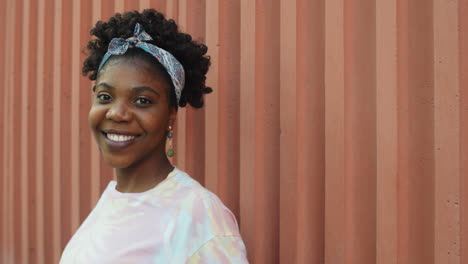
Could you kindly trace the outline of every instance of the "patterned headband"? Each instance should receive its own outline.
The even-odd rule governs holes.
[[[153,40],[149,34],[142,29],[141,25],[137,23],[132,37],[126,39],[118,38],[113,38],[109,44],[108,49],[99,66],[98,71],[100,71],[104,64],[109,59],[111,55],[122,55],[130,48],[135,47],[140,48],[149,53],[157,59],[167,71],[170,76],[175,89],[176,98],[179,103],[181,95],[185,82],[185,73],[183,67],[177,59],[169,52],[145,41],[149,41]]]

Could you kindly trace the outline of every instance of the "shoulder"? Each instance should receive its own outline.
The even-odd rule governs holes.
[[[191,237],[197,238],[187,260],[187,263],[237,263],[241,264],[248,263],[246,249],[240,234],[237,222],[234,215],[223,203],[217,195],[202,186],[187,174],[183,172],[179,172],[176,176],[174,180],[178,181],[183,187],[185,193],[190,194],[191,200],[191,212],[192,224]]]
[[[248,263],[245,246],[241,238],[237,236],[216,236],[209,240],[205,243],[189,257],[187,263],[236,263],[241,264]]]
[[[204,226],[205,230],[210,232],[214,236],[240,236],[236,219],[234,215],[224,204],[217,195],[208,190],[191,177],[185,172],[177,168],[177,172],[170,178],[178,187],[180,194],[179,196],[181,200],[180,202],[185,210],[189,210],[191,220]]]

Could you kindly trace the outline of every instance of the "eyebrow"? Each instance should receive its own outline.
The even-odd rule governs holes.
[[[114,87],[104,82],[102,82],[98,84],[93,87],[93,91],[94,91],[100,86],[102,86],[108,89],[112,90],[116,89]]]
[[[158,96],[160,96],[160,94],[155,90],[149,87],[145,86],[139,86],[131,89],[134,92],[148,91],[153,93],[157,95]],[[93,91],[95,91],[97,87],[102,86],[106,88],[111,90],[115,90],[116,89],[112,86],[104,82],[102,82],[97,85],[93,87]]]
[[[141,87],[136,87],[132,88],[132,91],[136,92],[147,91],[151,92],[157,95],[158,96],[160,96],[160,94],[155,90],[149,87],[143,86],[139,86]]]

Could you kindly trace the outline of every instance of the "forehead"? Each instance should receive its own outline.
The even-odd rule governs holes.
[[[96,80],[96,86],[101,82],[105,82],[115,87],[128,88],[145,85],[145,86],[149,86],[155,89],[169,89],[170,85],[164,72],[155,65],[142,59],[132,57],[116,56],[109,59],[99,73]]]

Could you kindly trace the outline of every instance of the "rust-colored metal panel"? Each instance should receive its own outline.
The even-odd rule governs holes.
[[[91,136],[87,122],[92,83],[80,74],[84,47],[89,37],[89,30],[98,19],[106,20],[116,12],[152,7],[163,12],[197,40],[208,45],[212,63],[207,82],[214,92],[206,96],[204,110],[180,108],[175,132],[176,164],[217,194],[236,215],[252,263],[405,264],[462,264],[468,261],[468,74],[468,0],[391,0],[292,0],[239,0],[103,0],[99,1],[29,0],[1,0],[0,5],[0,101],[0,167],[0,263],[57,263],[67,242],[91,210],[105,187],[113,177],[113,171],[101,158]]]
[[[253,249],[255,245],[255,205],[254,201],[256,196],[255,187],[255,116],[251,113],[255,113],[255,34],[256,30],[255,13],[255,1],[247,0],[241,0],[241,8],[240,21],[244,21],[240,25],[240,97],[241,107],[239,108],[240,122],[239,128],[240,137],[239,141],[240,145],[240,166],[239,171],[240,175],[239,184],[240,227],[244,242],[248,248]],[[254,257],[254,253],[248,253],[252,262]],[[215,85],[215,91],[217,90]]]
[[[6,119],[6,111],[7,107],[4,103],[0,108],[2,112],[0,115],[1,121],[2,126],[0,132],[0,147],[1,149],[0,154],[1,170],[0,181],[2,193],[1,195],[0,208],[2,217],[0,217],[0,248],[6,253],[0,253],[0,261],[5,261],[6,256],[8,251],[7,245],[6,232],[7,219],[4,215],[6,211],[6,200],[5,198],[6,194],[4,186],[6,179],[6,158],[7,154],[5,141],[7,136],[5,126],[4,126]],[[6,48],[6,24],[7,20],[6,13],[7,5],[6,1],[0,1],[0,39],[2,46]],[[6,65],[6,50],[0,52],[0,85],[5,86],[6,77],[7,75],[5,71]],[[6,94],[6,89],[1,89],[0,94],[2,97],[0,102],[5,102]]]
[[[217,108],[218,104],[218,89],[215,89],[218,85],[218,44],[218,25],[219,2],[216,0],[206,0],[206,13],[211,14],[205,17],[205,33],[206,43],[209,48],[209,52],[212,62],[212,66],[207,75],[206,86],[215,88],[210,95],[205,97],[205,149],[206,156],[204,161],[205,173],[204,178],[206,187],[213,191],[217,192],[218,180],[218,163],[212,160],[217,157],[218,141],[218,112]]]
[[[164,13],[167,13],[167,0],[150,0],[150,7],[160,11]]]
[[[10,131],[11,124],[9,122],[10,105],[8,103],[9,99],[9,90],[3,88],[2,95],[2,130],[2,178],[2,190],[1,203],[2,207],[1,232],[1,237],[2,241],[1,246],[6,250],[5,254],[1,254],[0,259],[4,262],[13,260],[13,250],[10,233],[12,223],[10,214],[9,205],[11,203],[8,190],[10,187],[8,183],[10,177],[4,176],[11,173],[9,170],[9,162],[11,158],[11,148],[8,140],[11,136]],[[7,2],[8,3],[2,3],[5,13],[3,14],[4,18],[1,29],[2,39],[5,42],[1,57],[2,61],[1,65],[2,75],[1,85],[4,87],[8,87],[12,83],[9,83],[11,72],[7,64],[11,63],[8,50],[11,48],[11,43],[7,43],[6,40],[11,38],[9,27],[12,27],[11,18],[11,3]],[[6,12],[8,9],[10,12]]]
[[[254,247],[250,249],[255,263],[276,263],[279,258],[279,200],[280,144],[280,97],[280,65],[279,44],[280,36],[278,32],[280,25],[278,18],[280,13],[280,1],[276,0],[269,1],[265,0],[256,0],[255,49],[255,152],[255,179],[254,183],[255,193],[255,239]]]
[[[218,85],[213,88],[217,89],[218,101],[218,134],[223,136],[218,136],[218,145],[216,162],[218,167],[218,182],[217,191],[221,193],[220,197],[239,217],[239,162],[240,156],[239,149],[239,127],[240,91],[239,87],[240,83],[240,29],[239,25],[240,21],[240,2],[234,1],[223,0],[219,2],[219,58]]]
[[[298,239],[301,239],[296,229],[297,221],[297,193],[301,192],[304,194],[302,189],[298,189],[298,173],[296,162],[299,157],[296,141],[297,127],[297,118],[296,109],[291,105],[296,105],[297,95],[297,89],[291,89],[291,84],[296,84],[297,60],[296,53],[305,51],[297,48],[297,25],[303,25],[298,16],[300,12],[301,3],[281,1],[280,4],[280,62],[280,127],[280,184],[280,195],[279,208],[280,212],[279,225],[279,235],[281,238],[279,242],[279,258],[280,262],[285,263],[289,262],[293,263],[297,262],[297,251]],[[295,49],[295,53],[291,54]]]
[[[297,226],[296,257],[298,263],[323,263],[324,261],[325,182],[325,73],[324,57],[325,45],[325,25],[324,12],[325,4],[323,0],[309,1],[305,0],[297,2],[297,65],[297,79],[296,84],[297,96],[295,109],[297,113],[296,135],[297,155],[297,192],[296,196],[297,210]]]
[[[375,100],[376,90],[375,19],[375,2],[370,0],[346,0],[344,6],[344,87],[345,91],[344,96],[344,143],[345,227],[345,258],[349,264],[368,263],[376,262],[376,147],[376,104]]]
[[[398,104],[398,182],[399,186],[398,203],[398,261],[405,264],[416,263],[434,263],[434,148],[434,104],[433,39],[433,7],[431,1],[397,1],[398,43],[397,47],[398,57]]]
[[[30,19],[29,14],[30,6],[28,1],[24,1],[22,9],[19,11],[23,20],[21,30],[22,34],[21,53],[22,51],[21,60],[21,73],[20,73],[22,81],[21,91],[22,95],[21,102],[22,100],[21,115],[21,144],[20,142],[21,160],[21,201],[17,204],[20,204],[18,210],[20,210],[22,215],[20,220],[22,233],[20,237],[21,243],[20,247],[21,253],[20,262],[28,263],[30,235],[28,222],[29,216],[28,203],[29,205],[28,175],[29,171],[28,156],[29,145],[28,134],[28,128],[31,127],[28,121],[29,96],[28,89],[29,66],[28,64],[30,53],[28,48],[30,36],[30,25],[29,23]]]
[[[397,176],[397,142],[398,138],[397,129],[397,39],[396,32],[397,22],[396,10],[397,6],[395,1],[376,1],[376,141],[377,154],[378,160],[377,164],[376,185],[376,201],[377,205],[376,220],[376,263],[385,264],[390,264],[397,263],[397,241],[398,237],[397,226],[397,220],[398,210],[397,203],[398,199]]]
[[[91,135],[88,124],[88,112],[91,105],[90,96],[91,86],[92,86],[87,77],[83,76],[80,76],[79,81],[79,95],[78,99],[79,111],[77,122],[79,123],[79,134],[77,140],[79,140],[79,184],[80,188],[79,197],[79,221],[81,224],[90,212],[91,202]],[[92,12],[87,10],[92,10],[91,0],[81,0],[79,8],[80,11],[75,13],[79,15],[79,40],[81,51],[85,47],[90,38],[89,34],[89,30],[92,26]],[[79,56],[80,66],[86,56],[82,51]]]
[[[60,229],[53,227],[59,224],[53,221],[53,193],[60,190],[53,189],[54,165],[58,165],[58,160],[54,160],[54,151],[53,144],[57,143],[56,135],[53,130],[53,126],[58,120],[53,119],[54,113],[60,110],[54,108],[53,94],[54,90],[53,81],[54,80],[53,67],[54,58],[56,55],[53,43],[54,25],[54,17],[56,14],[54,8],[54,1],[44,1],[42,14],[43,24],[43,55],[41,63],[43,64],[43,71],[40,76],[39,80],[43,82],[42,95],[42,136],[41,140],[43,145],[42,153],[50,153],[47,155],[42,154],[43,158],[42,186],[43,212],[42,228],[43,232],[42,242],[44,249],[44,261],[47,263],[54,262],[54,252],[59,249],[54,247],[54,241],[55,235]]]
[[[36,177],[36,171],[37,160],[36,155],[37,143],[35,139],[37,128],[36,118],[35,114],[37,110],[37,83],[38,75],[36,70],[38,66],[37,53],[38,32],[36,26],[30,26],[29,33],[29,44],[27,48],[30,52],[28,62],[28,94],[27,98],[28,105],[27,110],[27,118],[28,128],[27,139],[28,147],[27,152],[28,180],[28,230],[29,234],[28,247],[28,254],[27,259],[30,262],[38,262],[38,234],[36,226],[38,211],[36,195],[36,188],[38,181]],[[29,5],[29,10],[25,10],[30,19],[30,25],[38,25],[38,5],[37,1],[28,1]]]
[[[13,119],[12,128],[12,139],[9,141],[13,144],[11,156],[10,156],[13,160],[13,167],[12,174],[18,176],[13,178],[13,185],[11,190],[13,191],[12,200],[21,203],[23,189],[21,187],[21,177],[22,173],[21,158],[21,148],[16,146],[21,146],[21,136],[22,124],[20,121],[23,101],[21,99],[28,95],[23,95],[22,84],[23,81],[21,73],[22,54],[21,45],[12,47],[13,59],[10,65],[13,69],[12,84],[18,89],[12,89],[12,99],[14,103],[12,108],[13,112],[12,115]],[[15,233],[11,242],[14,248],[13,258],[22,260],[21,252],[22,250],[21,245],[23,233],[24,231],[21,225],[21,221],[14,221],[14,219],[23,219],[22,211],[13,209],[13,218],[11,230]],[[13,27],[14,33],[13,37],[14,43],[22,43],[22,18],[21,14],[23,10],[23,3],[20,1],[14,3],[14,10],[11,11],[14,13]]]
[[[72,154],[71,135],[72,123],[70,119],[72,111],[71,109],[72,101],[71,97],[72,95],[72,61],[70,58],[70,52],[72,49],[72,16],[73,12],[71,2],[67,1],[62,1],[61,10],[61,23],[60,64],[60,116],[60,162],[60,201],[60,223],[61,229],[60,248],[64,248],[68,242],[73,232],[72,227],[70,202],[71,198],[72,181],[71,180],[72,170],[71,172],[72,164],[71,160]]]
[[[459,32],[458,47],[460,56],[459,61],[459,98],[460,96],[459,107],[460,120],[459,127],[460,144],[459,155],[459,163],[460,183],[458,187],[460,194],[460,244],[459,251],[460,259],[459,263],[464,263],[468,261],[468,232],[466,232],[468,229],[468,48],[468,15],[468,0],[460,0],[458,7],[459,8],[458,13]]]
[[[343,9],[345,0],[326,0],[325,5],[325,81],[326,86],[325,93],[325,172],[326,176],[325,181],[325,263],[345,263],[345,241],[344,237],[345,229],[345,192],[344,177],[345,173],[344,168],[345,157],[344,152],[344,125],[345,121],[344,98],[345,93],[344,86],[344,18]]]
[[[185,134],[185,140],[186,150],[185,154],[186,166],[186,171],[194,178],[202,184],[204,184],[205,166],[205,159],[206,155],[205,148],[205,108],[197,109],[190,106],[186,110],[186,129],[191,132]],[[187,6],[187,10],[193,10],[193,12],[188,12],[186,17],[187,23],[186,30],[191,33],[193,39],[201,43],[205,43],[205,9],[206,11],[205,1],[197,0],[199,1],[188,1]]]
[[[460,158],[460,136],[458,126],[460,122],[460,110],[459,98],[460,90],[458,65],[459,61],[458,22],[458,6],[444,1],[434,1],[433,8],[434,19],[433,42],[434,96],[433,106],[434,112],[434,189],[434,263],[460,263],[460,213],[460,195],[459,191],[460,181]]]
[[[141,1],[129,0],[124,0],[124,10],[126,11],[130,11],[139,10],[139,2]]]

